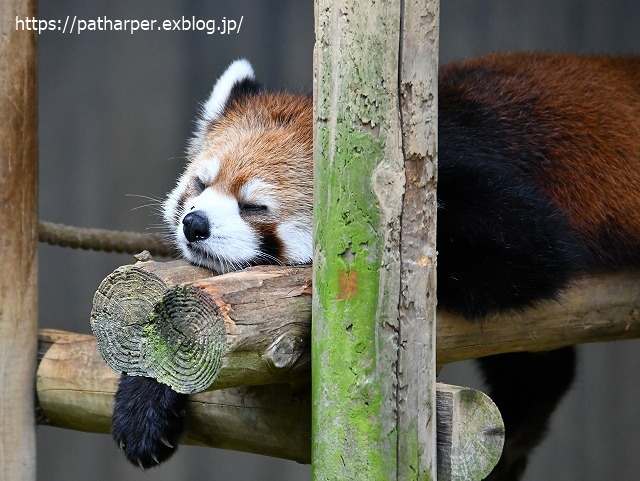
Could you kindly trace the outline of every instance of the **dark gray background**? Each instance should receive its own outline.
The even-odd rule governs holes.
[[[177,19],[194,15],[199,19],[244,18],[241,33],[226,36],[189,32],[86,32],[82,34],[43,33],[39,38],[39,114],[40,212],[43,219],[81,226],[153,231],[159,220],[151,201],[139,196],[164,197],[182,168],[185,142],[191,131],[199,100],[204,100],[216,78],[233,58],[249,57],[262,83],[271,88],[308,92],[312,90],[313,2],[296,0],[251,1],[98,1],[40,1],[39,16],[43,19],[63,19],[68,15],[90,20],[105,15],[112,19]],[[580,347],[580,374],[572,392],[556,414],[550,436],[532,460],[526,480],[636,480],[640,471],[640,383],[637,374],[640,363],[640,346],[637,341]],[[556,50],[581,52],[640,53],[640,4],[635,0],[442,0],[441,55],[442,62],[498,50]],[[310,468],[295,463],[219,450],[183,446],[171,462],[144,474],[126,463],[108,436],[40,427],[38,438],[38,478],[44,480],[180,480],[301,480],[310,478]],[[40,247],[40,325],[88,333],[91,299],[100,281],[117,266],[131,261],[128,256]],[[446,367],[444,380],[477,386],[473,367],[468,364]]]

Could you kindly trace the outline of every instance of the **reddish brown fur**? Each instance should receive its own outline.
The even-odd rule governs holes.
[[[310,98],[286,94],[261,93],[247,101],[235,102],[228,106],[224,116],[212,124],[204,149],[216,152],[226,152],[228,157],[222,160],[221,169],[214,183],[218,187],[229,186],[232,195],[249,179],[259,177],[267,181],[272,177],[278,180],[273,184],[285,186],[293,180],[297,182],[307,177],[312,166],[312,102]],[[236,147],[229,149],[230,143]],[[284,162],[287,169],[281,168]]]
[[[543,162],[536,182],[569,217],[571,224],[586,235],[595,253],[612,246],[603,246],[600,240],[615,232],[625,240],[615,245],[637,244],[640,237],[640,57],[579,56],[560,54],[530,54],[514,53],[492,55],[443,67],[441,74],[452,68],[479,69],[480,74],[468,77],[468,85],[476,100],[512,120],[526,116],[528,141],[539,147],[551,161]],[[489,72],[490,85],[482,85],[483,72]],[[618,251],[617,257],[624,260],[627,253]]]

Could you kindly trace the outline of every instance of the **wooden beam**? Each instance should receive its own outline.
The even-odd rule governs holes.
[[[311,459],[311,396],[308,382],[231,388],[204,392],[190,396],[187,432],[182,441],[186,443],[268,455],[308,463]],[[39,365],[36,384],[40,423],[63,428],[92,432],[109,433],[114,399],[119,375],[108,368],[101,358],[95,340],[92,336],[53,330],[41,330],[39,336]],[[470,481],[482,479],[498,460],[504,433],[504,427],[496,407],[485,395],[471,389],[438,384],[438,471],[440,481]],[[469,411],[473,411],[473,416],[465,416]]]
[[[297,385],[283,384],[233,388],[200,393],[190,396],[188,427],[183,439],[184,443],[236,450],[279,457],[309,463],[310,443],[310,393],[308,382]],[[105,433],[110,432],[113,405],[119,374],[108,368],[100,356],[94,336],[51,330],[41,330],[39,338],[40,361],[36,379],[40,423],[81,431]]]
[[[36,2],[32,0],[0,0],[0,125],[0,254],[0,400],[0,479],[15,480],[35,480],[35,436],[33,412],[33,378],[35,370],[35,359],[37,320],[37,142],[36,122],[37,116],[36,65],[36,32],[19,26],[16,21],[35,17]]]
[[[206,270],[193,267],[182,261],[159,263],[150,261],[120,267],[104,280],[94,299],[92,321],[105,356],[117,371],[132,371],[127,356],[140,357],[140,345],[129,341],[141,338],[143,328],[154,305],[166,302],[165,294],[178,287],[189,286],[209,294],[202,301],[211,304],[206,312],[215,312],[206,322],[223,324],[226,332],[226,353],[213,388],[286,382],[308,378],[309,366],[311,291],[311,267],[262,266],[214,277]],[[561,300],[543,302],[536,308],[523,312],[498,315],[473,323],[454,313],[441,310],[437,312],[436,344],[438,365],[461,360],[514,351],[543,351],[580,343],[627,339],[640,337],[640,271],[587,277],[576,280],[573,287],[564,293]],[[128,352],[125,357],[118,352]]]
[[[576,344],[640,338],[640,272],[622,272],[587,276],[575,280],[572,287],[566,290],[558,301],[543,301],[535,308],[524,311],[495,315],[471,324],[460,315],[442,310],[438,312],[437,332],[438,354],[438,364],[442,365],[456,361],[509,352],[524,351],[546,351]]]
[[[403,164],[405,176],[400,217],[400,292],[398,310],[396,409],[398,440],[398,480],[430,480],[436,477],[436,463],[442,455],[436,457],[436,425],[434,421],[436,401],[436,271],[437,251],[436,247],[437,123],[439,36],[439,0],[409,0],[401,2],[398,90]],[[383,192],[384,176],[374,189]],[[499,459],[502,443],[495,459]],[[383,210],[386,203],[382,201]]]
[[[314,398],[314,451],[313,470],[315,479],[435,479],[435,330],[435,182],[438,2],[383,2],[319,0],[315,2],[316,40],[314,55],[314,265],[312,379]]]

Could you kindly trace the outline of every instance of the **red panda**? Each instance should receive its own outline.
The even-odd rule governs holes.
[[[640,58],[517,53],[493,55],[443,66],[439,71],[438,235],[438,305],[458,311],[473,320],[501,310],[524,309],[543,299],[557,298],[573,277],[584,271],[640,267]],[[189,164],[164,204],[164,216],[175,244],[187,260],[223,273],[261,263],[303,264],[312,262],[312,101],[310,97],[264,92],[247,61],[241,59],[231,65],[214,86],[189,146]],[[524,472],[529,452],[542,438],[551,413],[573,381],[575,358],[572,348],[541,354],[520,353],[479,359],[490,393],[505,419],[507,440],[501,461],[487,480],[517,480]],[[172,455],[183,429],[186,398],[151,379],[123,375],[116,398],[111,432],[129,460],[147,469]]]

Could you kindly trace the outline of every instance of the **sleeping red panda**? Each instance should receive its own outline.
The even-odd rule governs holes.
[[[439,72],[438,305],[458,311],[473,320],[500,310],[524,309],[543,299],[556,299],[574,276],[586,270],[640,267],[640,59],[554,54],[500,54],[443,66]],[[312,99],[306,96],[266,93],[256,81],[250,64],[242,60],[234,62],[216,83],[189,146],[189,165],[164,204],[164,216],[176,246],[189,261],[223,272],[263,263],[304,264],[312,261]],[[496,356],[479,360],[492,399],[497,403],[505,420],[507,440],[501,461],[487,480],[518,480],[523,473],[529,453],[542,439],[551,413],[573,380],[575,357],[572,348],[541,354],[520,353]],[[147,469],[172,455],[184,428],[186,397],[151,379],[122,375],[113,415],[112,435],[132,463]]]

